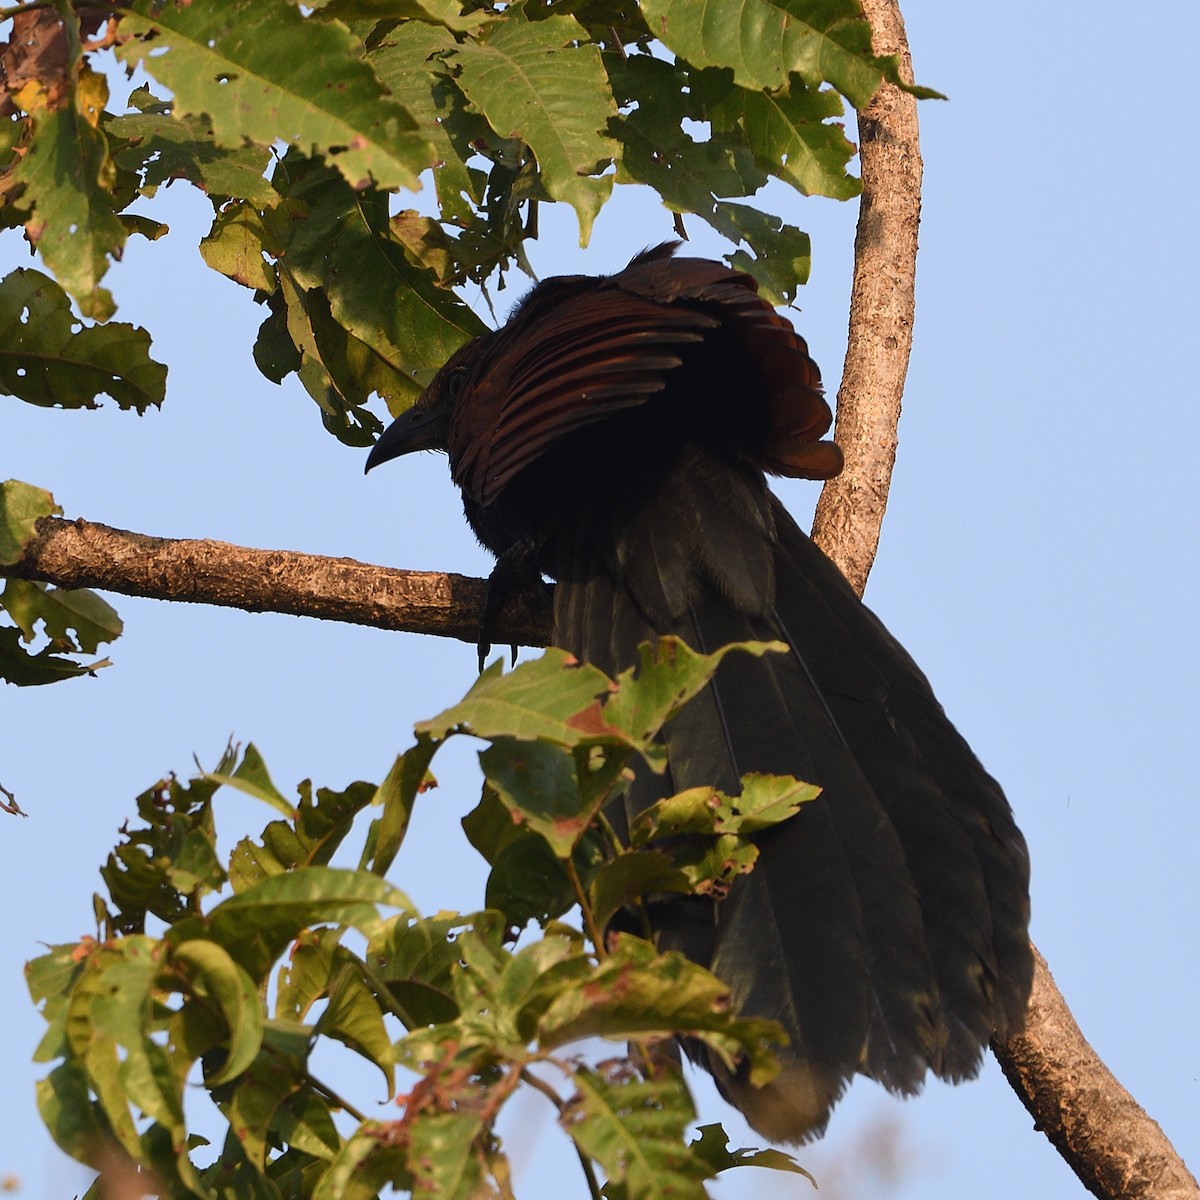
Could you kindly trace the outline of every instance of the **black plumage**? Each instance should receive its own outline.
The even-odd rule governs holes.
[[[415,406],[390,426],[371,453],[367,467],[417,448],[446,449],[468,519],[483,543],[498,556],[526,558],[556,581],[553,642],[613,675],[634,663],[639,642],[673,633],[704,652],[738,639],[782,639],[791,654],[726,658],[711,685],[667,729],[668,777],[639,776],[626,799],[632,812],[669,792],[703,784],[733,791],[747,771],[790,774],[824,789],[794,819],[760,837],[760,862],[722,901],[669,899],[654,907],[659,942],[703,962],[728,983],[742,1011],[779,1020],[792,1039],[775,1082],[759,1090],[710,1061],[719,1086],[762,1134],[792,1142],[818,1133],[850,1076],[861,1071],[901,1094],[918,1090],[928,1070],[950,1081],[975,1075],[987,1040],[1021,1028],[1031,980],[1027,851],[1002,792],[949,722],[920,670],[770,493],[763,472],[823,479],[841,470],[841,452],[821,438],[831,424],[816,366],[791,326],[758,296],[753,280],[718,263],[673,257],[669,246],[646,252],[612,278],[560,277],[537,284],[503,328],[466,346],[447,363]]]

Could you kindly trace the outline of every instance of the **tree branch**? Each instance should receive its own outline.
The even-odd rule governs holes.
[[[1006,1076],[1041,1129],[1085,1185],[1095,1196],[1168,1200],[1193,1200],[1199,1193],[1196,1182],[1156,1122],[1152,1120],[1106,1068],[1082,1034],[1052,978],[1044,958],[1035,949],[1035,978],[1026,1031],[992,1047]]]
[[[0,574],[51,583],[66,588],[92,588],[127,595],[234,607],[252,612],[271,611],[456,638],[472,643],[477,640],[487,586],[485,581],[459,575],[384,568],[345,558],[332,558],[295,552],[252,549],[208,539],[170,539],[143,535],[87,521],[45,517],[38,522],[38,535],[15,565],[0,568]],[[551,622],[548,591],[527,590],[509,597],[495,625],[496,641],[545,646]]]
[[[858,118],[863,188],[856,239],[847,354],[838,398],[835,438],[845,453],[846,469],[824,487],[814,517],[813,537],[861,596],[876,553],[895,457],[901,398],[911,349],[922,168],[915,98],[886,82]],[[1090,1192],[1107,1200],[1196,1200],[1200,1189],[1159,1126],[1140,1108],[1087,1043],[1035,947],[1036,970],[1024,1032],[992,1047],[1009,1081],[1032,1116]],[[912,82],[912,63],[897,0],[862,0],[877,54],[899,54],[905,79]]]
[[[915,98],[886,82],[858,116],[861,169],[863,185],[856,236],[847,351],[837,402],[835,438],[846,458],[843,473],[825,484],[815,512],[812,536],[861,596],[876,553],[895,458],[901,402],[912,343],[916,262],[922,174]],[[875,53],[900,56],[904,77],[912,81],[912,66],[901,14],[894,0],[864,0],[863,9],[871,24]]]

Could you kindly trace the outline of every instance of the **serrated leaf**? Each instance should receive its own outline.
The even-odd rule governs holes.
[[[546,193],[573,206],[580,226],[580,245],[588,243],[594,218],[611,192],[612,176],[597,177],[619,149],[606,132],[608,121],[618,115],[597,47],[573,16],[553,16],[530,23],[511,17],[490,27],[478,42],[467,42],[459,47],[454,60],[463,66],[458,85],[500,138],[519,138],[533,150]]]
[[[110,395],[121,408],[142,411],[163,401],[168,368],[149,357],[150,335],[143,329],[119,322],[85,327],[71,314],[69,298],[58,284],[37,270],[19,268],[0,281],[0,390],[42,407],[95,408],[100,395]]]
[[[578,1091],[561,1114],[560,1123],[583,1152],[601,1164],[612,1182],[623,1184],[629,1200],[656,1200],[665,1195],[682,1200],[705,1200],[703,1182],[715,1173],[706,1163],[690,1154],[683,1140],[685,1128],[694,1116],[694,1108],[681,1076],[673,1074],[662,1080],[645,1080],[627,1064],[618,1061],[604,1066],[597,1072],[580,1068],[572,1078]]]
[[[98,285],[108,268],[109,257],[118,254],[126,239],[126,230],[116,214],[111,190],[116,173],[107,153],[107,141],[82,106],[74,101],[54,110],[43,110],[35,113],[32,138],[14,172],[14,181],[23,187],[22,204],[33,208],[25,227],[29,240],[40,252],[45,263],[77,301],[83,314],[101,320],[109,318],[115,309],[110,292]]]
[[[240,148],[245,139],[265,147],[283,139],[309,153],[322,152],[352,186],[363,186],[372,178],[382,187],[418,187],[418,174],[433,162],[433,148],[416,130],[414,119],[399,103],[386,97],[382,87],[361,57],[362,47],[342,24],[305,18],[298,7],[266,0],[197,0],[187,5],[161,4],[151,0],[133,0],[119,27],[119,57],[129,65],[139,64],[171,90],[180,111],[209,113],[218,145]]]
[[[858,109],[868,104],[882,78],[881,66],[871,53],[870,30],[858,0],[745,0],[732,6],[723,0],[644,0],[642,7],[648,24],[663,45],[698,67],[730,67],[738,84],[751,89],[778,89],[786,83],[788,72],[797,72],[810,88],[829,81]]]
[[[0,565],[12,565],[20,560],[26,547],[37,535],[37,523],[42,517],[60,514],[62,510],[48,491],[11,479],[0,483]]]
[[[261,1001],[253,981],[220,946],[212,942],[194,939],[175,946],[171,958],[184,967],[196,995],[214,1004],[220,1012],[228,1031],[227,1057],[220,1070],[205,1082],[213,1088],[234,1079],[245,1070],[257,1055],[262,1044],[264,1015]]]
[[[113,608],[100,595],[85,589],[63,589],[31,581],[9,578],[0,597],[0,602],[21,629],[27,640],[33,640],[38,622],[43,624],[46,635],[56,642],[56,648],[75,653],[94,653],[100,644],[112,641],[122,633],[123,625]]]

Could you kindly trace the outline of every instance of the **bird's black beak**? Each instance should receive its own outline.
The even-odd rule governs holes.
[[[449,412],[438,405],[421,405],[417,404],[405,411],[387,427],[371,450],[365,465],[365,472],[387,461],[418,450],[446,450],[449,427]]]

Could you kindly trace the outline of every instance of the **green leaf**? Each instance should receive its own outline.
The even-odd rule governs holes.
[[[246,139],[266,148],[281,138],[308,153],[322,152],[352,186],[364,186],[371,178],[382,187],[417,188],[419,172],[433,163],[433,151],[404,107],[384,95],[383,88],[361,57],[362,45],[339,23],[306,19],[298,7],[269,0],[197,0],[187,5],[161,4],[153,0],[133,0],[119,28],[119,57],[129,65],[139,64],[172,90],[178,110],[209,114],[218,146],[240,147]]]
[[[311,1200],[375,1200],[383,1186],[390,1183],[399,1190],[411,1190],[412,1178],[408,1170],[408,1147],[396,1142],[388,1123],[365,1120],[346,1142],[313,1191]]]
[[[477,11],[463,14],[459,0],[329,0],[316,5],[318,16],[346,21],[359,20],[377,21],[390,18],[403,22],[398,30],[389,34],[390,41],[409,26],[427,22],[460,32],[474,31],[494,18],[483,12]]]
[[[694,1118],[694,1109],[681,1076],[673,1074],[662,1080],[644,1080],[625,1060],[605,1064],[597,1071],[578,1069],[573,1078],[577,1090],[559,1120],[583,1153],[601,1163],[611,1182],[623,1184],[629,1200],[657,1200],[666,1195],[683,1200],[704,1200],[707,1194],[702,1183],[715,1173],[706,1163],[690,1154],[683,1140],[686,1125]]]
[[[750,89],[778,89],[786,85],[788,72],[797,72],[807,86],[814,88],[829,81],[857,108],[866,107],[882,79],[881,65],[871,53],[870,29],[857,0],[745,0],[732,6],[723,0],[644,0],[642,7],[648,24],[663,45],[698,67],[731,67],[736,83]]]
[[[502,913],[509,924],[519,928],[533,920],[542,921],[561,916],[574,907],[577,897],[562,863],[539,835],[525,835],[510,843],[496,855],[486,888],[485,901],[488,907]]]
[[[272,1126],[284,1144],[320,1159],[332,1159],[341,1147],[342,1142],[332,1118],[328,1101],[305,1088],[287,1097],[273,1115]]]
[[[257,981],[261,981],[284,947],[308,926],[320,922],[352,925],[370,936],[380,923],[375,905],[383,904],[409,911],[413,908],[404,894],[369,872],[310,866],[274,876],[226,900],[213,909],[208,918],[211,936]]]
[[[773,304],[789,303],[795,298],[796,286],[807,281],[811,257],[810,235],[774,216],[747,205],[722,202],[715,215],[716,221],[732,232],[726,234],[733,240],[742,239],[755,250],[755,258],[740,250],[726,258],[730,265],[753,276],[758,283],[760,293]]]
[[[245,287],[268,293],[275,291],[277,277],[274,268],[263,259],[269,244],[276,253],[274,240],[268,233],[256,208],[250,204],[234,203],[218,212],[210,232],[200,241],[200,252],[208,266]]]
[[[484,1132],[483,1116],[479,1104],[466,1103],[466,1097],[459,1096],[457,1110],[447,1112],[421,1111],[412,1124],[409,1164],[413,1175],[412,1193],[414,1200],[473,1200],[490,1194],[483,1184],[480,1158],[474,1151],[476,1142]]]
[[[144,87],[130,95],[129,104],[140,111],[108,119],[104,127],[109,137],[114,160],[123,169],[137,174],[143,194],[152,195],[159,185],[181,178],[195,185],[216,203],[223,198],[241,199],[257,206],[271,207],[279,196],[264,175],[275,159],[268,148],[254,144],[216,145],[211,122],[206,117],[173,112],[172,105],[158,100]]]
[[[639,648],[639,665],[622,672],[617,678],[614,693],[605,702],[603,715],[610,728],[626,735],[648,761],[662,770],[666,751],[653,743],[663,725],[707,685],[724,658],[731,653],[748,653],[756,657],[773,652],[787,652],[788,647],[782,642],[742,642],[729,644],[708,655],[698,653],[677,637],[663,637],[656,643],[643,643]]]
[[[620,909],[634,900],[656,893],[685,893],[693,890],[687,875],[676,867],[666,855],[655,852],[623,853],[601,867],[588,881],[588,897],[595,923],[603,930]]]
[[[552,743],[521,741],[506,737],[498,737],[478,756],[486,778],[510,811],[513,820],[526,824],[543,838],[557,857],[567,859],[587,829],[600,803],[586,807],[581,799],[574,758],[570,751]]]
[[[380,80],[415,117],[420,131],[432,141],[438,159],[433,171],[441,219],[466,225],[483,199],[483,189],[466,164],[477,152],[474,145],[492,133],[485,118],[469,109],[462,92],[450,78],[442,57],[459,45],[446,29],[418,21],[408,21],[389,33],[384,44],[370,53],[368,59]]]
[[[719,1123],[697,1126],[697,1137],[689,1146],[689,1152],[713,1169],[714,1175],[730,1168],[747,1166],[764,1168],[802,1175],[812,1183],[814,1189],[818,1187],[817,1180],[788,1153],[772,1148],[761,1150],[750,1148],[729,1149],[727,1134]]]
[[[253,743],[249,743],[240,762],[232,772],[221,768],[227,766],[225,762],[219,765],[216,771],[203,773],[201,777],[212,784],[230,786],[267,804],[293,819],[298,815],[295,807],[283,797],[271,780],[264,760]]]
[[[224,1064],[218,1072],[206,1081],[208,1086],[214,1087],[233,1079],[243,1072],[255,1058],[262,1044],[264,1015],[261,1001],[253,981],[220,946],[212,942],[196,939],[184,942],[174,948],[172,959],[186,969],[194,995],[209,1001],[217,1007],[228,1030],[228,1051]]]
[[[394,1067],[392,1059],[392,1044],[386,1030],[380,1005],[362,978],[361,966],[347,952],[343,952],[343,964],[330,990],[328,1004],[317,1025],[317,1032],[336,1039],[377,1066],[384,1075],[388,1098],[394,1091]]]
[[[126,229],[113,210],[115,170],[107,152],[107,140],[94,124],[108,97],[103,78],[84,67],[68,104],[53,111],[43,109],[34,113],[33,136],[14,172],[14,181],[24,187],[22,203],[34,210],[26,223],[26,234],[49,268],[76,299],[84,315],[105,321],[115,309],[110,292],[98,286],[111,257],[118,254],[126,239]],[[78,52],[77,32],[72,19],[68,24]]]
[[[60,589],[46,584],[17,579],[9,579],[0,595],[0,602],[21,629],[27,641],[33,639],[39,621],[44,625],[44,631],[55,643],[55,648],[75,653],[95,653],[100,644],[112,641],[122,633],[123,625],[113,608],[100,595],[85,589]]]
[[[412,1018],[413,1025],[449,1022],[459,1014],[453,995],[453,974],[462,959],[457,940],[468,930],[478,930],[487,941],[498,943],[504,932],[504,920],[499,912],[486,911],[467,915],[447,914],[416,920],[403,915],[389,920],[368,943],[366,961]]]
[[[568,202],[575,210],[580,228],[580,245],[587,245],[595,216],[611,192],[612,176],[596,177],[617,154],[618,146],[606,133],[608,121],[618,115],[597,46],[591,43],[586,30],[571,16],[553,16],[531,23],[510,16],[487,29],[479,41],[460,45],[453,60],[463,68],[456,82],[500,138],[519,137],[535,153],[544,189],[553,199]]]
[[[95,670],[111,664],[107,660],[102,660],[85,666],[53,653],[49,646],[33,655],[23,647],[19,631],[15,628],[0,627],[0,679],[17,686],[35,686],[49,684],[63,679],[93,674]]]
[[[37,1107],[42,1120],[57,1145],[69,1156],[95,1169],[112,1162],[113,1134],[100,1106],[91,1099],[87,1074],[80,1062],[70,1061],[60,1065],[36,1085]]]
[[[0,565],[12,565],[20,560],[26,547],[37,535],[37,523],[42,517],[61,514],[61,509],[48,491],[11,479],[0,484]]]
[[[861,192],[861,180],[848,175],[845,168],[856,150],[840,124],[830,124],[827,120],[844,114],[840,95],[829,89],[809,90],[793,76],[789,84],[775,91],[753,90],[735,86],[726,71],[701,71],[691,75],[700,93],[716,139],[734,133],[745,140],[760,167],[806,194],[821,194],[837,199],[848,199]]]
[[[771,1046],[784,1040],[780,1027],[773,1021],[739,1017],[731,1011],[729,987],[708,971],[675,952],[659,954],[650,943],[624,934],[617,936],[613,949],[591,974],[586,987],[564,988],[542,1014],[538,1026],[539,1045],[545,1049],[593,1035],[616,1040],[647,1035],[685,1034],[705,1042],[733,1069],[743,1053],[750,1059],[750,1078],[757,1086],[772,1077],[778,1069]]]
[[[689,834],[719,835],[724,834],[748,835],[762,831],[789,819],[797,813],[802,803],[816,798],[822,789],[790,777],[750,773],[742,777],[742,792],[733,797],[710,788],[692,788],[657,802],[639,814],[630,825],[630,845],[641,847],[656,839],[670,839]]]
[[[376,189],[354,190],[327,168],[292,155],[284,163],[288,170],[287,202],[271,219],[270,226],[283,249],[282,267],[297,288],[323,290],[333,319],[349,334],[376,352],[395,372],[410,377],[382,389],[383,396],[403,398],[402,408],[413,398],[412,371],[439,367],[460,345],[486,331],[484,324],[451,291],[438,287],[432,272],[414,266],[390,230],[387,194]]]
[[[310,1095],[305,1088],[303,1063],[275,1053],[263,1052],[252,1061],[234,1086],[219,1093],[215,1098],[245,1159],[259,1172],[265,1171],[267,1152],[273,1142],[278,1143],[278,1139],[272,1136],[280,1109],[288,1101],[301,1095]],[[285,1123],[292,1124],[292,1119],[285,1117]]]
[[[597,731],[598,698],[608,695],[613,684],[596,668],[580,663],[565,651],[550,648],[539,658],[520,664],[505,674],[500,660],[496,660],[478,678],[462,701],[435,717],[416,724],[416,734],[441,741],[457,733],[469,733],[486,740],[505,735],[526,740],[546,740],[562,746],[573,746]],[[580,721],[580,713],[586,713],[587,721]]]
[[[163,402],[168,368],[149,357],[150,335],[143,329],[119,322],[85,327],[71,313],[69,299],[60,286],[41,272],[21,267],[0,281],[0,390],[42,407],[95,408],[101,395],[110,395],[121,408],[142,412]]]
[[[328,992],[342,931],[335,927],[303,931],[296,940],[288,959],[279,971],[276,1011],[278,1017],[301,1021],[306,1017],[312,1005]]]
[[[371,803],[383,806],[383,811],[377,829],[370,869],[381,876],[389,870],[406,834],[416,796],[428,787],[437,785],[427,771],[435,746],[427,741],[422,741],[405,753],[397,758],[387,776],[374,795]]]

